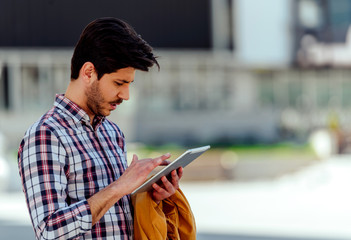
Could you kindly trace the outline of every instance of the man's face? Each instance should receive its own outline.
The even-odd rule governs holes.
[[[117,105],[121,104],[123,100],[129,100],[129,85],[134,81],[135,73],[135,69],[131,67],[120,69],[115,72],[108,74],[104,74],[100,80],[97,80],[97,76],[86,91],[87,102],[87,106],[90,112],[89,115],[93,115],[106,116],[110,115],[111,111],[116,109]]]

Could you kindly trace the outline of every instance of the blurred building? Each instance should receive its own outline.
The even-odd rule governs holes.
[[[70,77],[70,60],[73,48],[83,27],[94,18],[105,16],[114,16],[127,20],[156,49],[161,65],[161,72],[154,70],[149,73],[138,73],[131,99],[110,117],[124,129],[128,140],[159,144],[174,142],[185,144],[212,143],[269,143],[289,139],[305,139],[309,132],[318,127],[327,126],[330,114],[336,115],[340,125],[350,123],[351,93],[350,69],[333,64],[319,64],[319,69],[311,56],[310,38],[317,44],[346,44],[346,32],[351,23],[350,12],[351,0],[268,0],[264,1],[246,0],[219,0],[165,1],[158,0],[117,2],[112,0],[102,2],[92,1],[43,0],[37,1],[3,0],[0,4],[0,30],[3,34],[0,40],[0,127],[14,147],[22,136],[26,128],[52,105],[55,93],[64,93]]]
[[[351,1],[347,0],[336,1],[324,0],[298,0],[295,5],[295,10],[297,13],[295,20],[295,28],[296,32],[295,37],[295,44],[296,62],[299,66],[306,67],[339,67],[347,68],[351,66],[351,33],[350,29],[351,17]]]

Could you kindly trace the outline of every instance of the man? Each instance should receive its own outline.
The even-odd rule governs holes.
[[[105,118],[125,100],[129,100],[129,88],[134,79],[136,69],[146,71],[155,64],[158,65],[151,48],[126,22],[112,18],[102,18],[91,22],[84,30],[74,50],[71,65],[71,80],[64,95],[57,95],[53,108],[46,113],[33,125],[28,129],[20,146],[18,156],[19,171],[27,204],[37,239],[133,239],[133,220],[130,193],[145,181],[149,173],[157,166],[167,164],[169,153],[153,159],[139,159],[135,154],[130,165],[127,169],[126,152],[124,136],[118,126]],[[172,178],[169,182],[166,177],[162,178],[162,187],[154,183],[151,195],[156,203],[175,194],[183,170],[172,171]]]

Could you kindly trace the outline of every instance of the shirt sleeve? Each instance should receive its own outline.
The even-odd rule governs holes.
[[[37,239],[73,239],[92,229],[92,218],[89,206],[87,200],[80,201],[70,205],[67,202],[67,188],[68,180],[66,152],[62,144],[49,128],[43,126],[30,129],[26,134],[21,143],[18,154],[18,159],[19,173],[22,181],[22,185],[33,226],[35,233]]]

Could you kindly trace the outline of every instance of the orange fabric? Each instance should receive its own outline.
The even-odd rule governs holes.
[[[179,188],[176,193],[169,198],[162,200],[158,206],[152,199],[151,196],[148,192],[139,193],[132,196],[132,198],[134,209],[134,240],[145,240],[149,239],[156,240],[164,240],[168,239],[177,240],[181,239],[184,240],[196,240],[196,226],[194,217],[188,202],[182,191]]]

